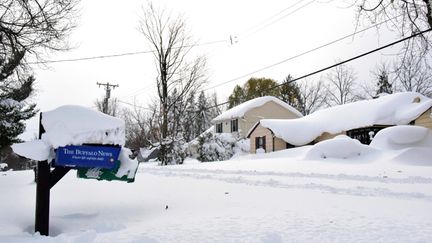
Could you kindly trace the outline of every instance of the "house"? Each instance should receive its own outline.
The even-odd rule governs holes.
[[[292,147],[313,144],[343,134],[356,139],[365,144],[369,144],[375,134],[382,129],[391,126],[408,124],[422,126],[432,129],[432,99],[415,92],[404,92],[384,96],[370,100],[365,100],[323,109],[306,116],[297,119],[285,120],[264,119],[256,123],[246,136],[251,139],[250,145],[251,147],[250,151],[254,154],[259,147],[267,152],[275,151]]]
[[[241,137],[245,137],[250,129],[261,119],[290,119],[302,117],[301,113],[291,106],[279,99],[271,96],[265,96],[250,100],[228,110],[224,112],[212,120],[212,123],[215,124],[215,133],[230,133],[237,132]]]

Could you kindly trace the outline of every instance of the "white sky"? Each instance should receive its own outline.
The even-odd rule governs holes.
[[[224,0],[216,1],[180,0],[155,1],[155,6],[164,6],[174,14],[183,13],[193,36],[200,43],[226,39],[225,43],[196,47],[197,53],[206,55],[208,59],[209,81],[208,87],[224,82],[278,62],[349,34],[355,31],[354,9],[341,1],[321,1],[305,0],[280,15],[281,17],[304,5],[308,5],[294,13],[251,35],[247,35],[251,29],[286,8],[300,1],[299,0],[239,1]],[[128,56],[73,62],[55,63],[49,64],[47,69],[35,66],[38,94],[33,98],[42,112],[67,104],[81,105],[92,107],[96,98],[101,98],[105,92],[103,88],[98,88],[95,82],[109,82],[121,86],[112,91],[112,97],[128,102],[146,106],[151,98],[156,97],[155,80],[155,68],[152,53]],[[82,0],[79,26],[74,31],[69,41],[76,47],[70,51],[49,55],[48,60],[55,60],[150,50],[149,46],[143,36],[137,31],[137,27],[142,5],[146,5],[147,1],[133,0],[124,1],[112,0]],[[397,39],[393,34],[377,35],[376,29],[372,29],[364,33],[258,73],[237,80],[209,91],[217,93],[220,101],[225,101],[236,83],[242,85],[251,77],[266,77],[281,81],[288,75],[300,76],[369,50]],[[360,82],[371,80],[370,71],[383,60],[388,60],[388,55],[397,52],[397,46],[350,63],[355,69]],[[21,137],[25,139],[32,138],[37,132],[38,118],[28,121],[28,129]],[[237,36],[237,43],[232,46],[229,42],[230,35]],[[310,80],[319,80],[319,75]]]

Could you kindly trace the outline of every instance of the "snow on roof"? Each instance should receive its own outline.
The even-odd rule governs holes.
[[[366,127],[374,125],[402,125],[407,124],[419,116],[432,106],[432,99],[426,97],[416,92],[404,92],[380,97],[376,99],[360,101],[328,108],[313,113],[307,116],[296,119],[284,119],[280,120],[272,119],[264,119],[260,121],[261,125],[269,129],[278,137],[289,143],[297,146],[307,144],[311,142],[319,136],[326,132],[331,134],[335,134],[357,128]]]
[[[304,116],[298,111],[294,108],[281,100],[275,97],[271,96],[264,96],[262,97],[256,98],[245,102],[226,111],[221,114],[212,120],[213,123],[242,117],[245,113],[254,108],[262,106],[266,103],[272,101],[290,111],[300,117]]]

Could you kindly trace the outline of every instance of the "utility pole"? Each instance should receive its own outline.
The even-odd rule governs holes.
[[[103,113],[107,114],[108,112],[108,101],[110,97],[111,93],[111,88],[115,88],[120,86],[118,84],[114,85],[109,83],[110,82],[105,83],[101,83],[97,82],[98,87],[105,86],[106,95],[105,96],[103,106]]]

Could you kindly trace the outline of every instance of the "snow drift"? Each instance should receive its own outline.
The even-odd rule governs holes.
[[[383,150],[397,150],[392,160],[399,163],[422,166],[432,166],[432,133],[430,129],[424,127],[403,125],[405,126],[397,126],[384,129],[377,133],[369,146],[373,148]]]
[[[366,145],[361,144],[358,140],[349,137],[345,135],[339,135],[332,139],[326,140],[318,143],[311,147],[309,151],[305,154],[305,159],[314,160],[331,158],[342,159],[352,159],[360,156],[369,154],[374,152],[375,150]]]
[[[415,147],[419,147],[432,148],[432,132],[427,128],[418,126],[402,125],[387,128],[380,131],[376,134],[371,143],[370,146],[374,148],[385,150],[396,150],[410,148]]]

